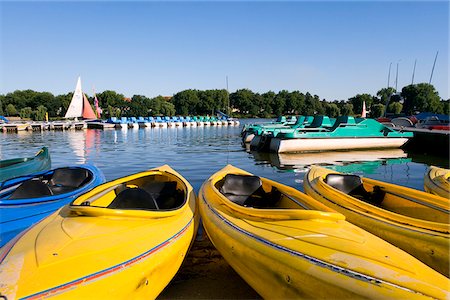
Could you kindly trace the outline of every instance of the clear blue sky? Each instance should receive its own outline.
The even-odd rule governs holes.
[[[417,58],[415,82],[428,82],[436,52],[440,51],[432,81],[443,99],[449,98],[449,1],[393,2],[386,1],[320,2],[219,2],[215,1],[195,2],[108,2],[46,2],[35,1],[31,2],[0,2],[0,52],[0,95],[19,89],[29,89],[51,92],[56,95],[74,91],[78,74],[82,77],[83,90],[91,96],[93,85],[98,93],[109,88],[130,97],[136,93],[147,96],[170,95],[185,89],[225,89],[227,75],[231,92],[245,87],[257,92],[287,90],[313,93],[328,100],[347,99],[359,93],[375,94],[380,89],[387,86],[389,64],[392,63],[391,86],[395,86],[396,67],[399,62],[398,89],[411,83],[414,62]]]

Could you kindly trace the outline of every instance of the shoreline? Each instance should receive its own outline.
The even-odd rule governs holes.
[[[196,238],[187,256],[179,270],[167,287],[161,293],[156,299],[262,299],[257,292],[252,289],[232,268],[224,259],[211,243],[206,234]]]

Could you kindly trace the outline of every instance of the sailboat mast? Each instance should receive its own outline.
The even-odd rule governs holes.
[[[433,74],[435,66],[439,51],[437,51],[434,61],[431,74],[430,77],[429,84],[431,84]]]
[[[397,92],[398,80],[398,72],[399,64],[397,61],[396,79],[395,89]]]
[[[229,96],[228,81],[228,76],[226,76],[226,82],[227,98],[227,115],[230,116],[230,103]]]
[[[392,61],[389,66],[388,77],[387,88],[389,88],[390,84],[390,73],[391,71]]]
[[[416,58],[414,65],[412,76],[412,80],[411,84],[413,85],[414,81],[414,78],[416,66],[417,59]]]

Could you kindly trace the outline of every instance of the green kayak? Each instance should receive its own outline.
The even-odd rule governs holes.
[[[22,176],[50,169],[51,165],[51,161],[49,153],[47,147],[43,147],[42,149],[38,151],[34,157],[28,158],[17,158],[5,160],[0,161],[0,182],[4,181],[11,178]]]

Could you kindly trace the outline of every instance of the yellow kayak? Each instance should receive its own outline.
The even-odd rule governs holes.
[[[424,189],[428,192],[449,199],[450,193],[450,170],[433,166],[430,166],[427,171],[424,178]]]
[[[0,251],[0,294],[8,299],[38,299],[50,297],[68,299],[147,299],[156,298],[177,272],[195,236],[199,217],[196,205],[196,197],[191,185],[179,174],[166,165],[161,167],[125,177],[103,184],[82,195],[71,204],[64,207],[6,244]]]
[[[305,176],[304,185],[305,192],[317,200],[345,215],[348,221],[374,234],[406,251],[444,275],[449,276],[449,262],[450,228],[449,219],[450,213],[448,199],[433,195],[424,192],[355,175],[338,173],[315,165]]]
[[[450,280],[396,247],[346,221],[345,217],[299,191],[268,179],[258,177],[229,165],[204,182],[199,192],[199,206],[204,228],[215,247],[240,276],[245,280],[265,299],[322,298],[342,299],[371,298],[383,298],[422,299],[427,297],[442,299],[449,298]]]

